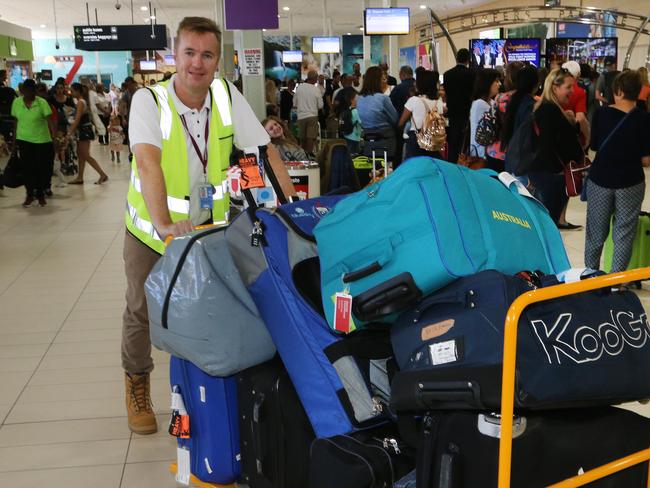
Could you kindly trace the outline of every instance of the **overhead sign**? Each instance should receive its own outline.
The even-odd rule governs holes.
[[[268,0],[225,0],[224,6],[225,16],[225,25],[227,30],[256,30],[264,28],[269,29],[278,29],[279,25],[278,6],[278,1]]]
[[[167,48],[167,30],[165,24],[155,24],[152,29],[150,25],[126,25],[104,26],[74,26],[75,49],[90,51],[120,51],[162,49]]]

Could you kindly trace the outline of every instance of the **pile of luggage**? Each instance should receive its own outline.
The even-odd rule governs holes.
[[[203,482],[227,484],[240,480],[254,488],[488,487],[497,484],[505,316],[512,302],[525,292],[599,274],[571,270],[559,233],[543,207],[514,179],[485,170],[475,171],[429,158],[413,158],[398,168],[391,176],[359,192],[288,203],[275,209],[249,209],[227,227],[204,230],[173,240],[146,283],[153,345],[171,353],[172,417],[170,432],[178,437],[177,481],[188,484],[192,475]],[[513,437],[512,487],[546,486],[650,446],[650,420],[610,405],[650,398],[650,329],[645,311],[634,293],[606,288],[551,300],[528,307],[520,318]],[[597,487],[646,487],[647,467],[640,465],[599,481]]]

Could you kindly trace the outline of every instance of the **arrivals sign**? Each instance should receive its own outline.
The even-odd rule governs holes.
[[[157,24],[152,27],[148,25],[124,25],[102,26],[74,26],[74,37],[76,49],[90,51],[129,51],[134,50],[163,49],[167,48],[167,30],[165,24]]]

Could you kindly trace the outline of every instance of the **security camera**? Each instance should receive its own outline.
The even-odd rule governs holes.
[[[57,50],[60,49],[60,43],[57,41],[56,40],[55,47]]]
[[[119,1],[120,0],[118,0],[115,5],[115,9],[119,10],[121,9],[121,5]]]

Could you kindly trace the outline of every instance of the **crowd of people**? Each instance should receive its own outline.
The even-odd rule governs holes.
[[[43,82],[27,79],[15,90],[7,85],[6,71],[0,69],[0,142],[10,154],[19,159],[21,172],[25,182],[26,195],[22,206],[29,207],[36,202],[42,207],[47,205],[47,199],[53,195],[52,188],[53,177],[57,176],[61,185],[83,185],[87,163],[99,174],[95,184],[101,185],[108,181],[108,176],[100,164],[91,154],[91,142],[96,139],[99,144],[109,146],[113,162],[122,163],[121,156],[124,146],[128,147],[128,122],[131,98],[138,85],[132,77],[127,77],[121,87],[111,84],[109,90],[101,83],[93,83],[87,77],[69,85],[64,78],[57,79],[53,86],[49,87]],[[66,181],[62,172],[70,174],[70,164],[75,167],[73,179]]]
[[[643,167],[650,165],[650,86],[647,69],[617,71],[614,58],[606,58],[604,73],[598,73],[588,65],[572,61],[542,69],[519,61],[492,67],[471,68],[472,54],[465,48],[457,53],[457,64],[440,76],[438,72],[404,66],[399,70],[399,82],[388,75],[388,65],[370,66],[362,76],[358,63],[351,74],[334,71],[330,80],[311,70],[302,83],[267,80],[267,130],[283,155],[290,159],[313,158],[315,140],[319,136],[344,139],[352,156],[362,153],[369,142],[379,140],[396,168],[404,158],[425,155],[445,159],[453,163],[469,160],[496,171],[515,171],[506,164],[509,145],[519,140],[515,135],[523,127],[533,127],[536,148],[526,173],[516,175],[546,207],[559,229],[568,230],[582,228],[566,220],[568,199],[563,168],[571,162],[583,162],[591,152],[596,152],[584,194],[588,201],[585,260],[587,266],[597,268],[612,217],[614,238],[614,271],[625,269],[630,256],[636,220],[645,191]],[[431,110],[443,116],[446,124],[446,144],[442,151],[424,150],[416,138]],[[494,134],[486,143],[486,131]]]

